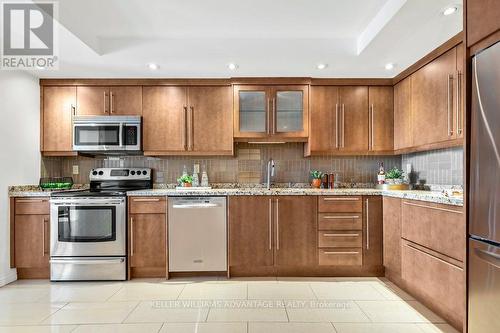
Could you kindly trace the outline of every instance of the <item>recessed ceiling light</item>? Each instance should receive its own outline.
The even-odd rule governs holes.
[[[230,70],[233,71],[237,69],[238,69],[238,65],[234,63],[230,63],[227,65]]]
[[[159,65],[155,63],[150,63],[147,65],[150,70],[155,70],[159,69]]]
[[[316,68],[320,70],[322,70],[326,68],[327,66],[328,68],[328,64],[322,63],[318,63],[320,64],[317,64]]]
[[[454,6],[449,6],[451,7],[447,7],[443,12],[443,15],[447,16],[452,14],[456,12],[458,8]]]
[[[388,63],[385,65],[385,69],[387,70],[391,70],[393,69],[395,65],[392,63]]]

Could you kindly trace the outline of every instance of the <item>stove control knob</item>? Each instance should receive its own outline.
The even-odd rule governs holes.
[[[143,171],[142,172],[143,175],[147,175],[147,171],[145,170]]]
[[[96,176],[98,173],[98,172],[94,170],[92,173],[92,175]]]
[[[135,171],[133,169],[130,173],[131,175],[135,175]]]
[[[99,174],[101,176],[104,174],[103,171],[99,171],[98,175]]]

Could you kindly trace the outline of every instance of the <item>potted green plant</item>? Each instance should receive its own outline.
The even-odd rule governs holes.
[[[193,177],[189,175],[184,175],[177,179],[178,183],[183,187],[191,187],[192,185]]]
[[[396,167],[394,167],[388,171],[385,178],[387,184],[402,184],[403,182],[404,172]]]
[[[312,179],[311,184],[312,187],[315,188],[320,188],[323,175],[324,174],[320,171],[316,170],[312,170],[310,173]]]

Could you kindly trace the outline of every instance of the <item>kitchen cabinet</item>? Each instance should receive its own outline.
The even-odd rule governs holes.
[[[368,91],[369,117],[369,150],[376,152],[384,152],[393,151],[394,147],[394,112],[393,87],[387,86],[369,86]]]
[[[318,266],[357,266],[361,267],[363,264],[363,203],[362,197],[358,196],[320,196],[318,199]]]
[[[401,283],[401,199],[397,198],[385,197],[383,199],[383,262],[386,277],[397,283]]]
[[[280,270],[292,269],[314,265],[316,255],[315,251],[316,247],[316,198],[300,196],[280,196],[276,197],[258,196],[235,197],[229,197],[229,256],[230,274],[234,276],[239,275],[259,275],[272,276],[280,274]]]
[[[61,156],[73,154],[72,149],[72,117],[73,111],[76,105],[76,88],[69,86],[44,86],[42,89],[42,106],[41,129],[41,151],[43,155],[57,155]]]
[[[275,219],[275,253],[277,266],[307,266],[314,265],[316,260],[316,243],[317,225],[316,221],[317,211],[317,201],[315,197],[309,196],[279,196],[274,199]]]
[[[413,200],[384,197],[383,202],[384,226],[383,230],[384,264],[386,271],[386,277],[408,292],[429,308],[452,324],[456,328],[461,330],[465,312],[465,258],[466,224],[462,207]]]
[[[239,141],[268,141],[276,139],[287,141],[307,141],[309,130],[309,91],[307,85],[291,85],[287,86],[269,85],[234,85],[234,137]]]
[[[453,102],[452,98],[453,76],[456,70],[456,49],[453,48],[411,75],[411,105],[412,109],[413,143],[414,146],[419,146],[447,141],[453,137],[453,112],[452,108]]]
[[[363,247],[363,266],[374,266],[379,267],[383,265],[383,217],[382,196],[363,196],[364,208],[364,231],[363,238],[364,242]]]
[[[28,279],[43,278],[48,279],[50,275],[50,268],[49,264],[50,254],[50,224],[49,197],[45,198],[18,198],[11,200],[12,205],[11,208],[12,220],[11,229],[13,245],[11,243],[11,267],[17,268],[17,274],[19,279]]]
[[[310,134],[306,149],[308,151],[306,155],[313,153],[321,154],[331,152],[339,149],[339,118],[338,101],[339,87],[335,86],[311,86],[311,97],[310,102],[311,106],[310,115]]]
[[[255,274],[272,275],[274,270],[273,218],[272,205],[272,197],[262,196],[232,196],[228,198],[229,244],[229,261],[230,271],[233,276],[239,270],[244,272],[250,270],[249,274]]]
[[[398,150],[408,148],[413,146],[412,120],[411,97],[411,82],[410,77],[408,77],[394,85],[394,150]]]
[[[464,44],[462,43],[456,47],[456,70],[454,78],[453,96],[455,96],[453,103],[453,118],[455,121],[455,128],[454,137],[458,139],[464,139],[464,131],[465,107],[464,109],[466,86],[464,80],[464,70],[465,62],[464,58],[465,50]]]
[[[368,151],[368,134],[369,130],[368,103],[368,87],[364,86],[344,86],[339,88],[340,101],[339,105],[340,113],[339,117],[340,125],[339,124],[340,132],[339,146],[341,151],[352,152],[364,152]]]
[[[92,115],[96,116],[100,115],[104,116],[109,115],[142,115],[142,86],[115,86],[111,87],[103,86],[77,86],[77,100],[76,115]]]
[[[129,266],[129,278],[142,278],[167,277],[168,272],[167,265],[167,238],[166,197],[129,197],[129,239],[128,244]]]
[[[371,87],[365,86],[311,86],[311,100],[310,129],[309,140],[305,148],[305,156],[328,153],[343,154],[393,153],[393,92],[390,86]]]
[[[451,206],[412,200],[403,200],[402,205],[402,238],[408,240],[460,261],[464,261],[466,244],[466,225],[465,218],[462,207]]]
[[[224,86],[189,87],[173,86],[149,86],[143,88],[143,147],[145,155],[233,155],[232,118],[232,104],[231,87]]]
[[[465,276],[463,268],[439,253],[408,241],[403,240],[402,245],[402,276],[406,290],[437,314],[446,320],[453,326],[461,332],[465,314]]]
[[[466,16],[467,46],[469,47],[475,44],[496,32],[500,31],[500,6],[497,0],[468,0],[466,3]]]

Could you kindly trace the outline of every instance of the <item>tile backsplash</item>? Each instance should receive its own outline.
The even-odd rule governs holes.
[[[303,154],[303,144],[299,143],[275,144],[271,145],[238,143],[235,147],[235,156],[219,157],[188,157],[184,156],[162,157],[127,156],[118,158],[58,157],[42,157],[41,176],[71,176],[74,164],[79,166],[79,175],[72,175],[75,183],[84,184],[89,182],[88,176],[90,169],[100,167],[148,167],[154,169],[154,182],[161,184],[175,183],[177,178],[182,172],[185,164],[191,173],[194,163],[200,164],[200,169],[207,168],[210,182],[217,183],[263,183],[265,180],[267,161],[271,158],[275,159],[276,173],[273,181],[279,183],[308,183],[310,170],[320,170],[324,172],[335,172],[338,182],[349,183],[375,183],[379,162],[383,160],[386,170],[396,166],[406,171],[406,164],[412,164],[413,171],[410,175],[410,179],[413,184],[422,183],[429,185],[463,185],[463,148],[454,148],[394,156],[317,156],[305,158]]]
[[[401,160],[403,170],[406,171],[406,164],[412,164],[412,172],[410,175],[410,182],[413,184],[438,185],[463,185],[463,147],[456,147],[445,149],[428,151],[402,155]]]
[[[270,145],[238,143],[235,147],[235,156],[219,157],[188,157],[184,156],[164,157],[127,156],[119,158],[58,157],[42,157],[41,176],[73,176],[74,182],[82,184],[89,182],[88,176],[91,169],[98,167],[148,167],[154,169],[154,183],[175,183],[177,178],[182,172],[184,164],[192,172],[193,164],[199,163],[201,171],[206,166],[210,182],[219,183],[262,183],[265,179],[267,161],[271,158],[275,160],[276,172],[273,181],[279,183],[305,183],[309,181],[309,170],[320,170],[326,172],[334,172],[337,176],[337,181],[349,183],[375,183],[379,162],[383,161],[386,168],[401,165],[401,156],[317,156],[305,158],[303,154],[303,143],[274,144]],[[79,165],[79,175],[72,175],[73,165]]]

